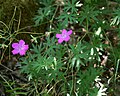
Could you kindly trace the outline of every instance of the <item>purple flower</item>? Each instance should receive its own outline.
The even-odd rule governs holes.
[[[70,36],[68,36],[72,34],[72,30],[69,30],[67,33],[67,30],[63,29],[62,32],[62,34],[56,34],[56,38],[60,38],[58,39],[58,43],[62,43],[63,41],[67,41],[66,42],[70,40]]]
[[[19,53],[22,57],[23,54],[24,56],[29,47],[27,44],[26,46],[24,40],[21,40],[17,43],[13,43],[12,46],[14,49],[12,52],[13,54],[14,55]]]

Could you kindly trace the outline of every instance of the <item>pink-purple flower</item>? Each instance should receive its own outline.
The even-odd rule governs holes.
[[[14,55],[19,53],[22,57],[23,54],[24,56],[29,47],[28,45],[25,45],[25,41],[23,40],[21,40],[17,43],[13,43],[12,46],[14,49],[12,52],[13,54]]]
[[[63,29],[62,32],[62,34],[56,34],[56,38],[58,38],[58,43],[62,43],[63,41],[67,41],[66,42],[70,40],[70,35],[72,34],[72,30],[69,30],[67,33],[67,30]]]

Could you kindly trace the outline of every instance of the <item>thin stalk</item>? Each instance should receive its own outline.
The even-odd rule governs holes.
[[[117,75],[119,66],[120,60],[120,59],[117,60],[117,64],[116,68],[114,81],[116,82]]]
[[[14,90],[6,79],[0,74],[0,77],[6,82],[4,83],[8,83],[6,84],[11,88],[9,89]],[[14,94],[16,94],[15,90],[14,92],[13,90]]]
[[[16,12],[17,7],[15,6],[13,15],[9,24],[9,28],[11,28],[13,24],[13,22]],[[11,35],[11,29],[9,30],[10,32]]]
[[[0,67],[1,66],[12,72],[14,71],[0,63]]]
[[[73,65],[72,68],[72,86],[70,92],[70,96],[72,96],[74,91],[74,78],[73,69]]]
[[[59,6],[58,5],[53,15],[51,20],[49,21],[52,23],[57,11]]]
[[[89,31],[88,27],[89,25],[88,18],[86,18],[86,32],[82,38],[79,40],[82,41],[88,33]],[[88,34],[89,38],[91,37],[89,36]]]
[[[38,90],[37,89],[37,85],[35,80],[34,84],[37,95],[38,96],[40,96]]]
[[[8,31],[9,29],[9,28],[4,22],[0,21],[0,23],[2,23],[7,29]]]
[[[58,9],[58,5],[53,15],[51,20],[50,21],[50,31],[51,33],[52,23],[54,18]]]
[[[107,40],[108,40],[113,54],[114,58],[114,59],[115,64],[117,60],[116,59],[115,53],[112,46],[111,42],[104,31],[103,31]]]
[[[17,29],[18,31],[20,26],[21,20],[21,9],[20,12],[18,23]]]

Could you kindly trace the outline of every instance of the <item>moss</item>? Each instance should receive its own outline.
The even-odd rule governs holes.
[[[34,0],[28,0],[30,1],[26,0],[2,0],[0,1],[1,13],[2,15],[0,19],[1,20],[5,22],[7,25],[9,23],[12,17],[14,12],[14,8],[17,7],[16,15],[17,14],[15,17],[16,18],[18,18],[20,13],[21,10],[21,18],[22,16],[21,22],[23,25],[23,27],[25,23],[25,25],[29,24],[33,24],[33,21],[31,19],[34,15],[36,8],[37,10],[36,2],[35,4]]]
[[[18,23],[20,19],[20,24],[19,28],[23,28],[27,26],[28,26],[26,29],[25,29],[21,31],[28,32],[41,32],[43,33],[45,29],[45,25],[44,25],[34,28],[29,27],[29,26],[33,25],[34,25],[33,17],[35,16],[36,12],[39,7],[37,3],[36,4],[35,0],[0,0],[0,20],[4,22],[7,26],[9,25],[15,11],[15,15],[13,19],[13,23],[8,27],[10,28],[9,32],[11,32],[11,33],[17,30],[18,26]],[[25,41],[30,41],[30,38],[28,34],[20,34],[15,37],[19,40],[20,39],[28,39]],[[15,6],[16,8],[16,13],[15,10]],[[21,17],[19,20],[20,15]],[[4,29],[3,27],[2,29]]]

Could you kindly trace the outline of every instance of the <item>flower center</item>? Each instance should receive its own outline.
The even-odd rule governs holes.
[[[24,49],[24,47],[20,45],[19,44],[18,50],[20,51]]]
[[[62,38],[66,38],[68,36],[66,34],[62,34]]]

